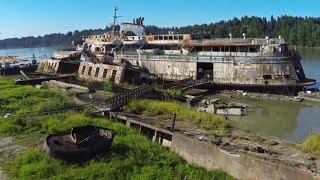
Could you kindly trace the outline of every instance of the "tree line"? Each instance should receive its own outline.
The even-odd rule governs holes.
[[[203,34],[204,33],[210,34],[212,38],[228,38],[230,32],[234,38],[235,37],[242,38],[242,34],[246,32],[246,37],[251,38],[265,38],[265,36],[274,37],[282,36],[290,45],[296,45],[306,47],[320,47],[320,18],[310,17],[301,17],[283,16],[275,18],[272,15],[270,19],[252,16],[252,17],[245,16],[241,18],[234,18],[230,20],[207,24],[183,26],[184,27],[168,27],[146,26],[147,33],[156,34],[165,34],[169,31],[172,31],[176,33],[192,33],[194,34],[199,33]],[[111,27],[107,27],[103,29],[94,29],[79,31],[69,32],[65,34],[59,33],[50,34],[42,36],[34,37],[13,38],[2,40],[0,42],[0,48],[32,47],[55,46],[71,45],[71,41],[79,42],[82,36],[86,36],[96,34],[101,34],[111,30]]]

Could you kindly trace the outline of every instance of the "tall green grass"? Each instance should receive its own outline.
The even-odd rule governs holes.
[[[15,157],[13,157],[3,165],[3,169],[11,179],[233,179],[221,170],[206,171],[202,168],[188,164],[181,158],[155,143],[150,142],[147,138],[139,134],[134,130],[129,128],[124,125],[96,116],[90,116],[82,112],[67,112],[58,114],[24,117],[19,116],[6,118],[0,118],[0,136],[14,136],[26,146],[27,150]],[[54,159],[45,154],[42,149],[42,142],[47,134],[68,130],[75,126],[87,125],[89,124],[99,126],[111,129],[116,135],[111,149],[109,153],[103,156],[98,157],[84,164],[79,165],[73,164],[68,164],[62,161]],[[45,90],[38,90],[29,86],[16,86],[9,81],[7,85],[2,78],[0,84],[5,85],[0,87],[0,96],[6,93],[6,98],[1,98],[1,107],[5,107],[12,112],[22,112],[32,108],[44,106],[48,102],[46,109],[54,108],[57,106],[62,107],[70,103],[69,98],[58,93]],[[37,140],[33,139],[39,137],[42,139]],[[54,104],[59,100],[61,103]]]
[[[65,95],[61,93],[45,90],[37,89],[31,86],[17,86],[11,81],[0,77],[0,116],[2,116],[6,113],[17,114],[21,114],[29,112],[42,112],[60,108],[67,107],[73,105],[72,101]]]
[[[23,122],[14,121],[10,121],[8,127],[20,127],[19,130],[10,128],[6,130],[2,130],[1,134],[5,134],[9,135],[14,134],[31,134],[38,133],[42,134],[53,133],[67,130],[75,126],[91,124],[111,129],[116,135],[113,142],[111,151],[107,155],[99,157],[83,165],[71,165],[59,160],[54,159],[48,156],[42,151],[36,151],[37,147],[30,148],[25,152],[6,164],[4,168],[11,177],[17,179],[27,179],[31,177],[34,179],[93,179],[97,179],[101,178],[106,179],[186,179],[230,179],[230,177],[220,170],[211,171],[207,171],[202,168],[187,164],[184,160],[157,144],[151,142],[145,137],[121,124],[106,120],[107,119],[96,117],[88,117],[84,114],[79,114],[77,111],[72,113],[64,113],[47,116],[42,116],[32,119],[24,119]],[[3,126],[3,121],[0,121],[0,127]],[[20,125],[23,124],[24,128]]]
[[[136,114],[141,114],[149,116],[158,116],[166,118],[170,117],[174,114],[186,121],[196,124],[200,126],[208,129],[225,130],[231,126],[230,122],[226,121],[222,116],[201,112],[198,112],[194,109],[188,107],[188,106],[176,101],[165,101],[153,100],[137,99],[132,101],[127,105],[125,107],[125,111]]]
[[[301,146],[302,150],[306,152],[312,153],[318,155],[320,155],[320,134],[318,133],[311,133],[304,141]]]

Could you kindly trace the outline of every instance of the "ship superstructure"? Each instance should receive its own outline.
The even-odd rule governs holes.
[[[137,67],[142,67],[161,78],[168,80],[179,80],[188,78],[199,79],[207,79],[211,84],[221,86],[237,88],[244,87],[269,89],[278,88],[285,88],[297,91],[305,86],[315,84],[314,80],[307,79],[300,62],[301,58],[298,51],[289,49],[287,44],[281,36],[277,38],[250,38],[244,33],[242,38],[233,38],[231,33],[229,38],[216,38],[212,39],[209,34],[177,34],[173,32],[156,35],[147,33],[144,24],[143,26],[144,18],[140,18],[134,19],[132,23],[122,23],[120,26],[120,31],[116,32],[114,27],[112,32],[99,35],[93,35],[83,38],[84,43],[82,45],[81,50],[92,57],[96,59],[94,63],[120,64],[126,61]],[[87,67],[87,63],[80,63],[79,72],[86,72],[85,69],[90,69],[94,73],[93,67]],[[86,57],[81,57],[84,62]]]

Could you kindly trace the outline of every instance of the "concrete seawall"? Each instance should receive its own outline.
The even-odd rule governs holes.
[[[181,156],[189,162],[198,165],[207,169],[221,169],[234,177],[238,179],[255,179],[259,180],[282,179],[295,180],[320,179],[320,176],[315,176],[310,172],[301,168],[297,167],[291,167],[285,164],[278,161],[273,161],[264,159],[250,154],[242,153],[232,154],[228,152],[221,149],[220,147],[213,144],[197,140],[183,135],[179,133],[173,133],[172,140],[170,149]]]
[[[320,179],[319,173],[315,174],[303,167],[289,165],[279,160],[274,160],[248,152],[239,152],[233,153],[222,149],[222,147],[216,145],[205,141],[201,141],[191,135],[188,136],[178,131],[174,132],[168,131],[163,124],[158,124],[161,122],[150,119],[141,118],[136,115],[132,115],[123,113],[111,112],[110,117],[130,127],[135,129],[142,134],[146,136],[151,140],[169,148],[172,151],[184,158],[188,163],[195,164],[210,170],[215,169],[221,169],[237,179],[264,180],[276,179],[293,180],[299,180]]]

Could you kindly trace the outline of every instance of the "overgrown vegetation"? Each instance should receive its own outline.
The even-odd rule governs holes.
[[[174,96],[181,96],[182,95],[182,91],[181,90],[173,89],[168,89],[167,91],[169,95]]]
[[[51,91],[37,89],[31,86],[17,86],[10,80],[4,79],[0,77],[0,117],[7,113],[14,114],[21,114],[29,112],[43,112],[48,111],[54,109],[58,109],[68,107],[74,105],[71,101],[67,96]]]
[[[27,150],[1,165],[10,178],[15,179],[233,179],[220,170],[207,171],[202,168],[187,164],[184,160],[157,144],[151,142],[145,137],[139,134],[134,130],[129,128],[124,125],[110,121],[100,117],[89,115],[80,111],[61,113],[51,115],[10,117],[6,118],[0,117],[0,136],[14,136],[26,146]],[[116,135],[110,151],[108,154],[94,159],[84,164],[78,165],[68,164],[62,161],[54,159],[45,154],[41,149],[43,140],[46,134],[51,133],[68,130],[72,127],[90,124],[112,129]],[[46,108],[54,108],[49,102],[53,102],[58,101],[70,103],[68,98],[56,92],[52,92],[47,90],[38,90],[32,87],[26,86],[16,86],[10,81],[0,78],[0,83],[1,107],[13,107],[10,112],[23,112],[30,104],[30,108],[38,107],[44,100],[49,104]],[[33,98],[32,103],[24,103],[26,98]],[[42,138],[37,141],[33,139],[38,137]],[[61,108],[66,104],[62,103]]]
[[[198,126],[209,129],[214,129],[223,131],[230,127],[230,122],[224,119],[222,116],[210,114],[208,113],[198,112],[195,110],[190,108],[183,104],[176,101],[169,101],[149,100],[145,100],[137,99],[132,101],[125,107],[125,111],[136,114],[141,114],[149,116],[160,116],[160,118],[171,118],[175,114],[180,118],[186,121],[188,121],[198,125]]]
[[[116,92],[117,90],[117,86],[111,78],[107,78],[104,83],[104,87],[103,85],[104,91],[109,92]]]
[[[306,152],[312,153],[318,155],[320,155],[320,134],[318,133],[311,133],[304,141],[301,146],[302,150]]]

